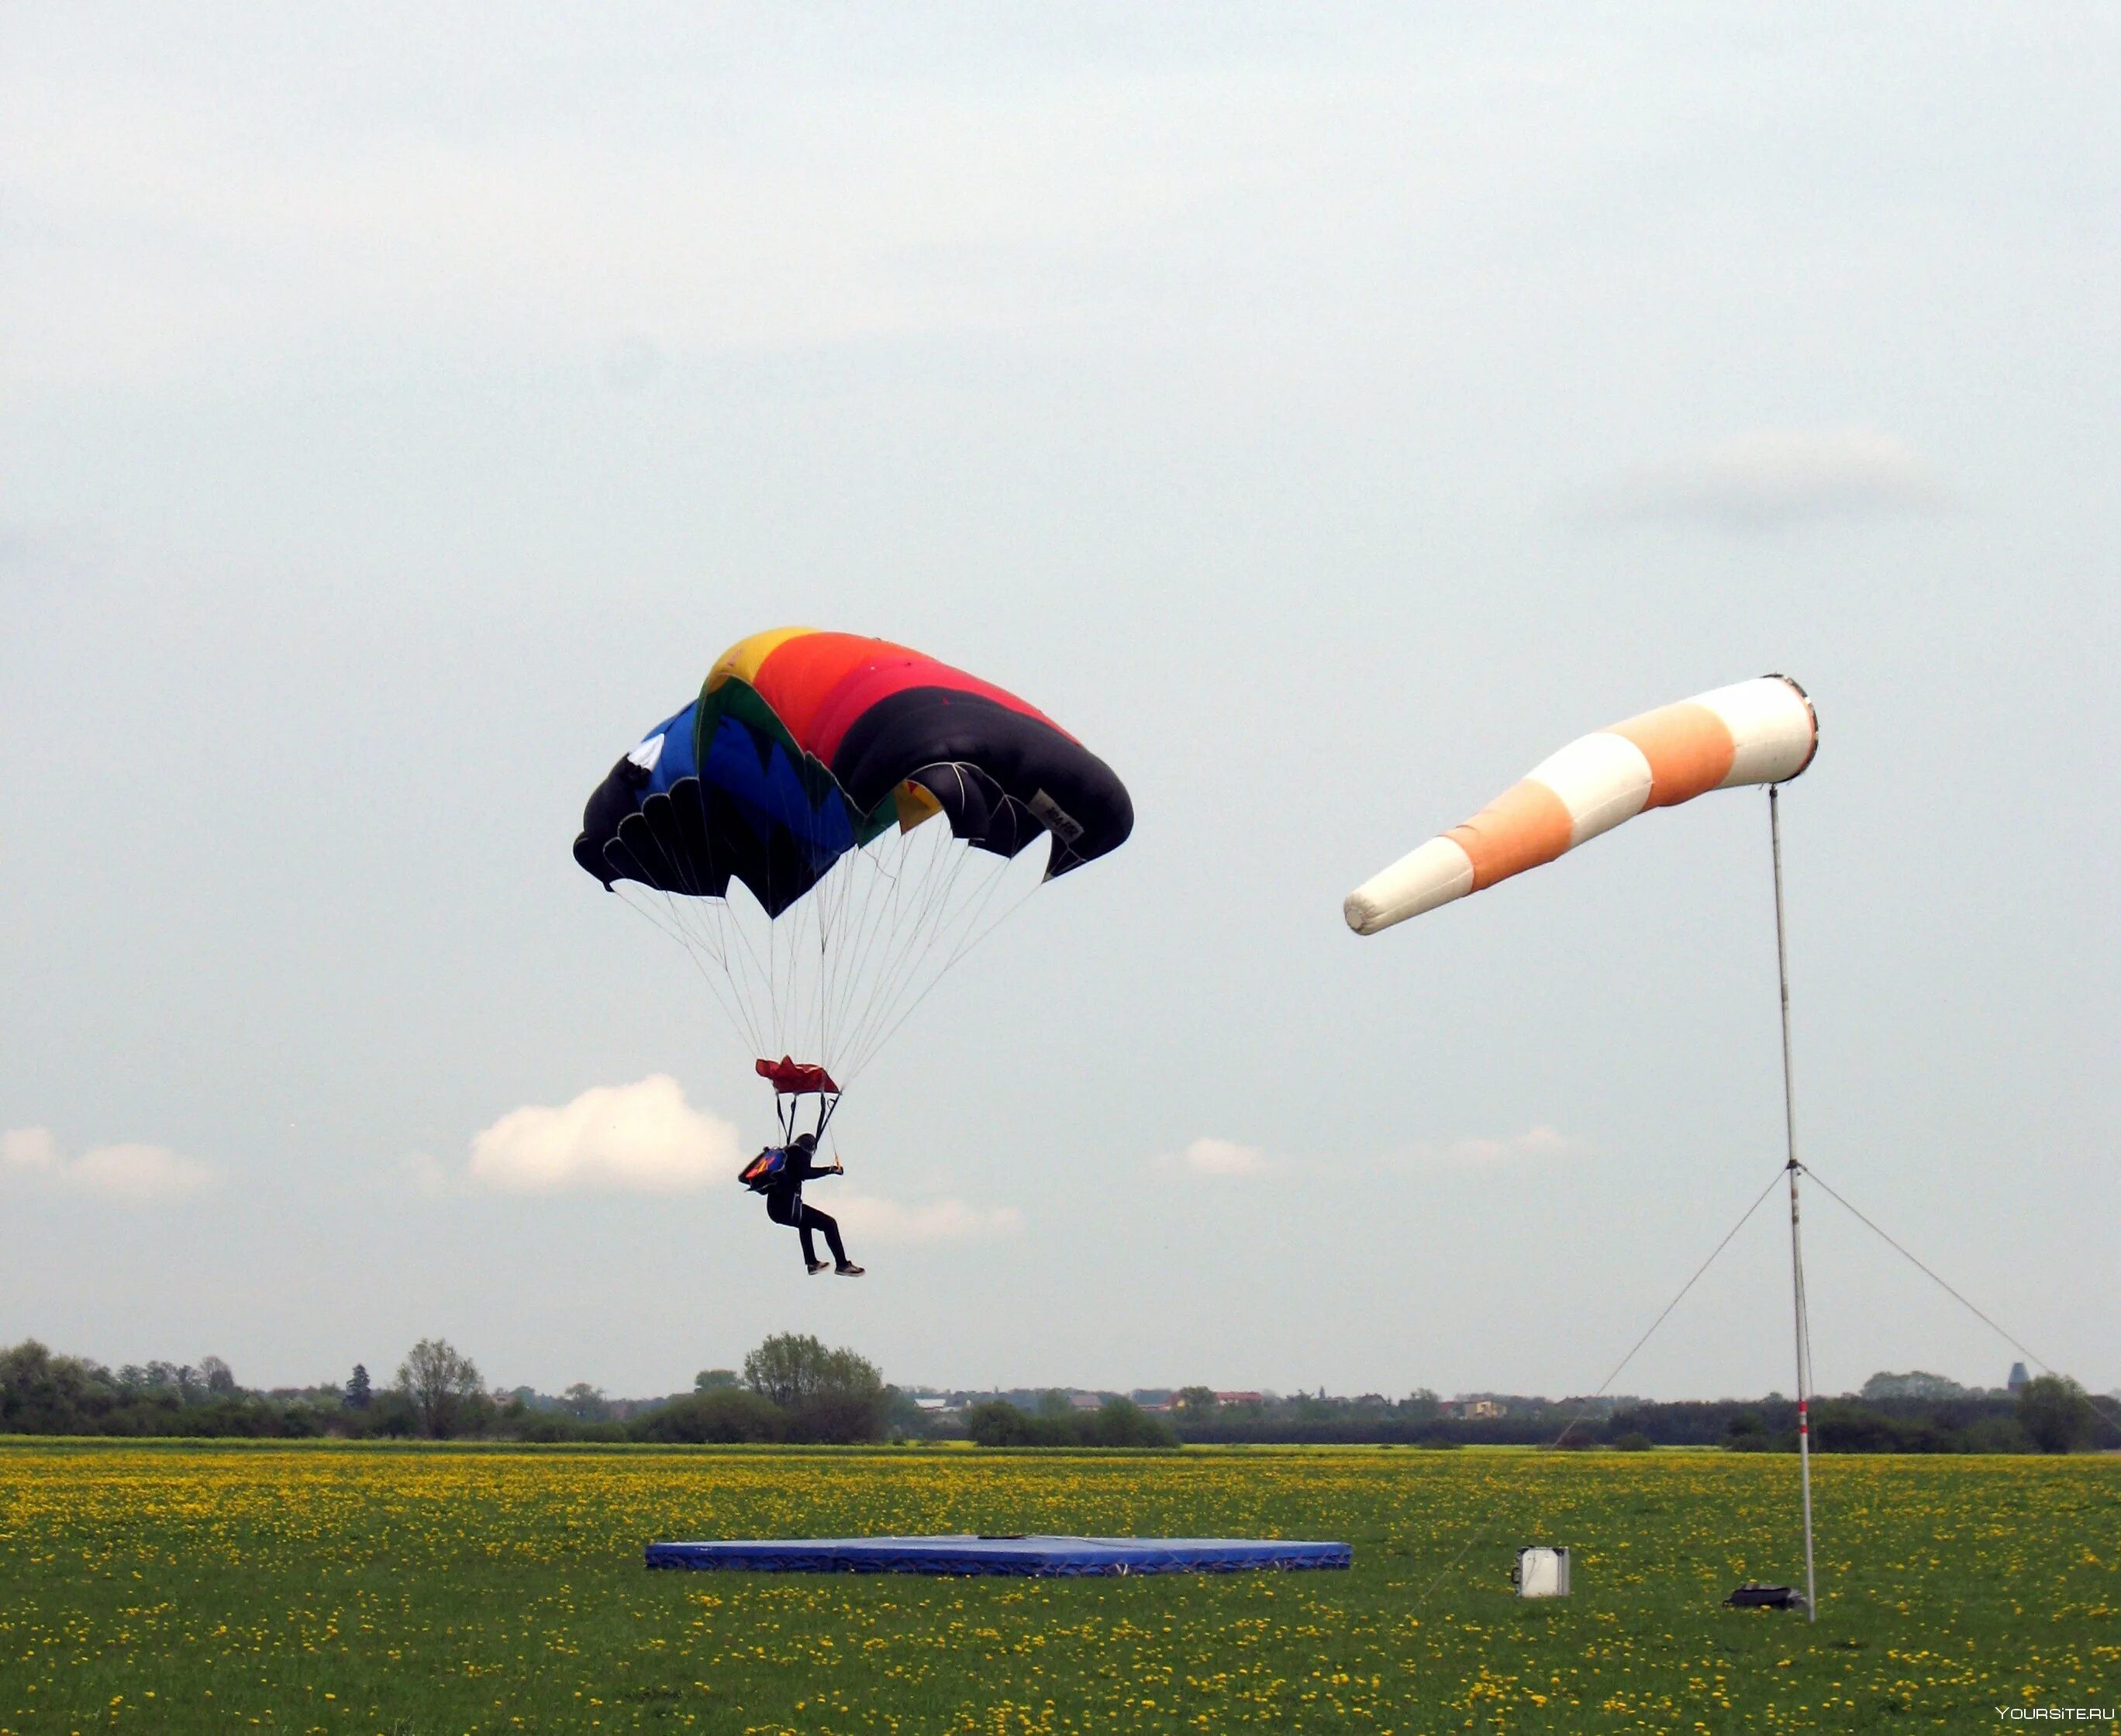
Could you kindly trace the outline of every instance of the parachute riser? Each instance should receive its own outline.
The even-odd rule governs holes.
[[[1804,1542],[1807,1622],[1816,1621],[1813,1518],[1810,1470],[1809,1402],[1812,1386],[1807,1304],[1802,1255],[1798,1179],[1802,1169],[1796,1148],[1791,1024],[1778,785],[1770,784],[1768,789],[1776,931],[1792,1272],[1792,1293],[1797,1374],[1797,1409]]]
[[[801,1094],[784,1094],[776,1092],[775,1097],[776,1120],[783,1145],[791,1143],[796,1136],[800,1112]],[[813,1139],[821,1141],[840,1101],[839,1094],[819,1093],[819,1109],[813,1135]]]

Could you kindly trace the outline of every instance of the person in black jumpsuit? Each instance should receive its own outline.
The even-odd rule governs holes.
[[[767,1211],[771,1221],[799,1230],[804,1263],[813,1276],[824,1270],[826,1263],[816,1258],[813,1233],[822,1231],[832,1255],[834,1269],[839,1276],[861,1276],[865,1269],[847,1259],[836,1219],[802,1202],[802,1183],[816,1176],[842,1174],[841,1165],[822,1166],[815,1164],[816,1144],[814,1135],[799,1136],[787,1148],[786,1161],[767,1192]]]

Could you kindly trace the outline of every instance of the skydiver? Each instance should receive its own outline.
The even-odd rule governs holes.
[[[827,1263],[816,1257],[813,1232],[822,1231],[832,1255],[836,1275],[852,1277],[863,1275],[865,1268],[851,1262],[846,1255],[835,1218],[802,1202],[802,1183],[816,1176],[843,1174],[843,1165],[837,1160],[829,1167],[816,1164],[816,1136],[802,1133],[786,1149],[786,1160],[767,1190],[767,1211],[771,1221],[799,1230],[803,1255],[808,1271],[813,1276],[825,1270]]]

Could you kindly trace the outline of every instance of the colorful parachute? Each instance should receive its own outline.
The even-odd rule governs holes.
[[[876,639],[799,628],[764,632],[738,643],[714,664],[699,695],[622,757],[590,798],[573,852],[579,864],[687,945],[779,1093],[847,1081],[930,986],[1014,905],[997,900],[1013,860],[1042,836],[1051,840],[1042,879],[1052,880],[1118,847],[1131,831],[1131,801],[1112,770],[1043,714],[1006,691],[909,649]]]
[[[1358,934],[1370,935],[1546,861],[1650,808],[1675,805],[1713,789],[1782,782],[1802,772],[1816,751],[1816,713],[1802,688],[1787,677],[1770,674],[1654,710],[1575,740],[1552,756],[1473,818],[1420,847],[1357,888],[1343,903],[1346,922]]]

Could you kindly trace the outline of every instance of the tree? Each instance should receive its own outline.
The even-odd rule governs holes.
[[[611,1415],[611,1407],[602,1389],[582,1382],[578,1382],[567,1388],[562,1396],[562,1409],[577,1421],[594,1422],[608,1421]]]
[[[1188,1420],[1199,1420],[1214,1413],[1220,1406],[1214,1389],[1195,1384],[1182,1388],[1172,1399],[1172,1407]]]
[[[483,1383],[476,1365],[443,1339],[422,1339],[408,1353],[397,1372],[398,1384],[412,1408],[421,1431],[432,1438],[445,1439],[461,1430],[477,1402],[483,1397]]]
[[[815,1336],[784,1333],[770,1336],[744,1357],[744,1381],[753,1392],[785,1410],[816,1391],[823,1364],[830,1352]]]
[[[787,1415],[768,1399],[741,1386],[717,1387],[678,1398],[649,1413],[633,1426],[637,1438],[655,1442],[716,1443],[771,1441],[784,1438],[788,1426]]]
[[[739,1387],[742,1381],[735,1370],[725,1369],[710,1369],[699,1371],[695,1376],[694,1392],[706,1392]]]
[[[2065,1454],[2090,1445],[2097,1420],[2093,1406],[2079,1383],[2066,1376],[2045,1374],[2027,1381],[2018,1393],[2017,1417],[2026,1435],[2043,1453]]]
[[[1741,1451],[1764,1451],[1772,1449],[1774,1443],[1761,1412],[1747,1407],[1730,1417],[1726,1427],[1723,1444],[1727,1449]]]
[[[971,1404],[963,1415],[967,1435],[978,1445],[989,1448],[1033,1444],[1037,1436],[1032,1418],[1005,1399],[993,1398]]]
[[[851,1389],[881,1388],[881,1378],[874,1365],[850,1350],[829,1350],[815,1336],[785,1333],[771,1336],[745,1358],[744,1376],[746,1385],[784,1408],[794,1410],[810,1398]]]
[[[202,1358],[198,1371],[208,1392],[217,1395],[233,1395],[239,1389],[229,1363],[217,1356],[208,1356]]]
[[[1858,1396],[1873,1402],[1890,1400],[1947,1400],[1970,1396],[1969,1389],[1946,1377],[1920,1370],[1914,1370],[1903,1374],[1881,1370],[1867,1378]]]
[[[38,1341],[28,1340],[0,1351],[0,1433],[71,1433],[84,1426],[85,1405],[94,1380],[91,1366],[75,1358],[54,1356]]]
[[[370,1406],[372,1396],[371,1379],[364,1364],[357,1363],[344,1389],[344,1403],[349,1408],[366,1411]]]
[[[781,1408],[788,1416],[793,1439],[847,1441],[878,1438],[888,1400],[877,1367],[850,1349],[829,1349],[813,1336],[783,1333],[768,1337],[745,1357],[744,1381],[753,1392]]]
[[[1115,1396],[1103,1400],[1096,1413],[1074,1418],[1079,1436],[1086,1444],[1100,1446],[1174,1448],[1179,1444],[1177,1436],[1168,1424],[1146,1412],[1126,1398]]]

